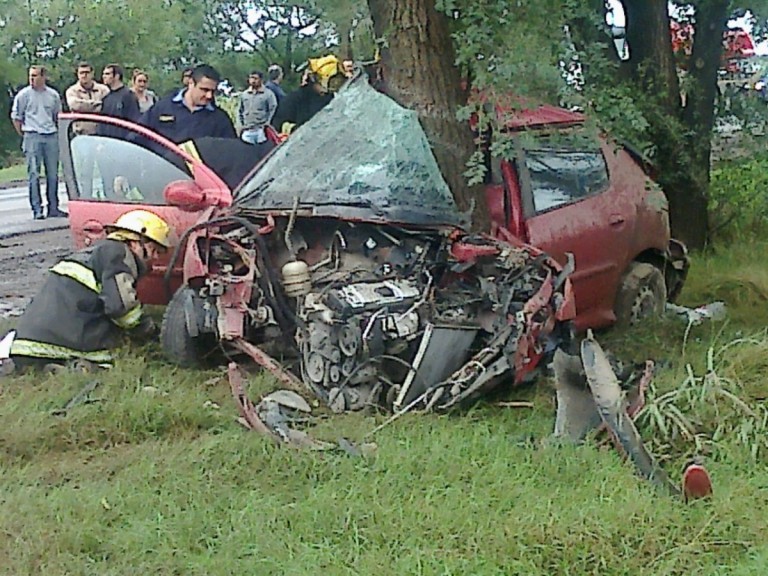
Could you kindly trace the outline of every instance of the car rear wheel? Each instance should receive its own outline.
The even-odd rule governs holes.
[[[211,333],[200,333],[197,327],[197,314],[202,312],[201,307],[202,301],[194,290],[185,286],[176,292],[166,308],[163,318],[160,335],[161,343],[166,356],[171,362],[183,367],[198,367],[204,364],[206,359],[217,350],[217,337]]]
[[[636,324],[645,318],[662,315],[666,302],[666,286],[663,274],[658,268],[649,263],[633,262],[621,282],[614,309],[617,327],[627,327]]]

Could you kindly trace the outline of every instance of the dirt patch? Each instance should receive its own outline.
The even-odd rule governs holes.
[[[73,250],[71,237],[68,229],[20,235],[0,241],[0,299],[0,317],[8,317],[20,315],[26,305],[42,284],[49,268]]]

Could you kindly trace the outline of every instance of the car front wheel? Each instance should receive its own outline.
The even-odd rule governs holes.
[[[171,362],[183,367],[198,367],[204,364],[206,359],[217,350],[217,340],[215,334],[209,333],[200,333],[196,327],[198,320],[197,315],[202,313],[202,300],[193,289],[183,286],[176,292],[166,308],[163,318],[160,335],[160,340],[166,356]]]
[[[614,309],[616,317],[616,326],[621,327],[626,327],[637,324],[643,319],[655,316],[659,316],[663,313],[666,303],[666,286],[663,274],[659,269],[651,264],[639,262],[634,262],[630,266],[623,278],[619,289]]]

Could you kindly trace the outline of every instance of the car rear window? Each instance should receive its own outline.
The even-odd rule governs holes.
[[[175,158],[173,162],[151,150],[133,142],[99,135],[79,134],[72,137],[70,144],[74,173],[80,199],[87,200],[121,203],[132,203],[154,205],[165,205],[164,189],[171,181],[192,180],[190,175],[180,158]]]
[[[525,154],[527,168],[530,175],[534,208],[537,214],[599,194],[608,188],[609,180],[606,162],[596,141],[592,142],[582,134],[577,138],[559,138],[554,142],[550,136],[543,136],[527,142]]]

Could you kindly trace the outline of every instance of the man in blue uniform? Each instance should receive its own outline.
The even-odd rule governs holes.
[[[207,65],[199,65],[193,69],[191,83],[176,94],[167,96],[159,101],[143,115],[141,123],[172,141],[178,143],[202,137],[236,138],[237,135],[231,119],[224,111],[217,107],[214,101],[215,92],[220,80],[220,75],[215,69]]]

